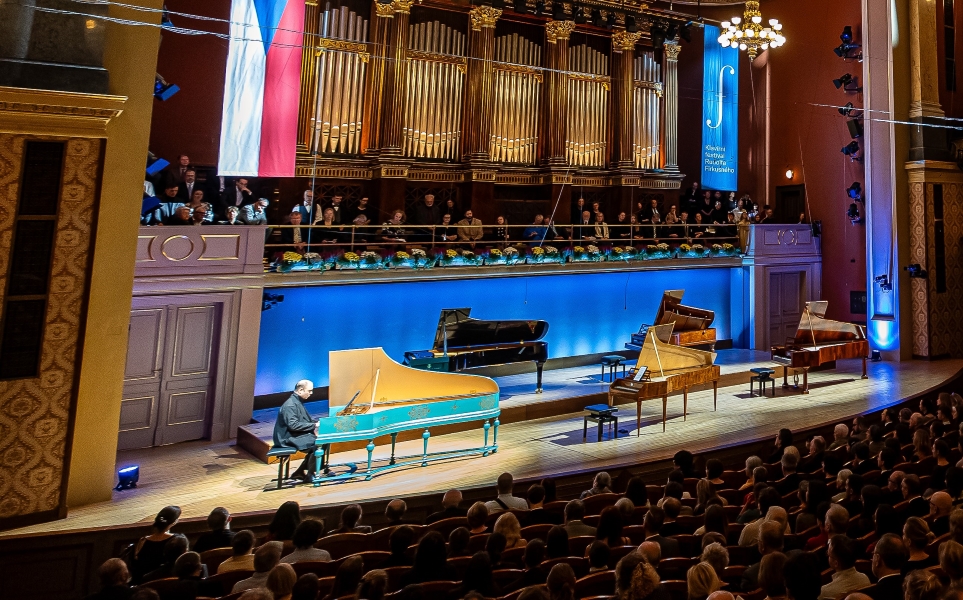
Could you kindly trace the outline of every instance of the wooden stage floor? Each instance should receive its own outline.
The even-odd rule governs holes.
[[[582,414],[572,413],[514,423],[500,428],[497,454],[392,471],[367,482],[360,480],[317,488],[307,486],[281,491],[262,491],[277,470],[227,443],[189,442],[173,446],[122,452],[118,456],[118,467],[138,463],[141,468],[139,488],[113,494],[113,500],[70,510],[65,520],[3,532],[0,536],[94,528],[151,521],[159,508],[172,503],[181,506],[183,518],[204,517],[214,506],[225,506],[235,513],[275,509],[285,500],[297,500],[302,506],[343,505],[350,502],[442,491],[454,487],[465,489],[492,485],[499,474],[508,470],[518,478],[535,478],[545,474],[617,467],[667,459],[682,448],[695,452],[772,437],[784,426],[802,429],[839,421],[852,415],[888,406],[941,385],[963,371],[963,360],[890,362],[869,363],[869,379],[860,379],[860,361],[840,361],[837,369],[810,373],[810,395],[776,386],[776,397],[750,397],[746,383],[719,389],[718,411],[712,412],[712,390],[690,394],[688,420],[683,423],[681,395],[669,398],[667,431],[662,433],[660,401],[644,403],[641,436],[635,436],[635,405],[620,405],[620,426],[631,433],[613,440],[607,434],[599,444],[591,431],[587,442],[582,441]],[[480,429],[435,437],[429,442],[430,451],[480,446],[483,433]],[[399,455],[420,454],[421,440],[399,443]],[[365,460],[363,449],[334,455],[337,462]],[[505,405],[520,399],[507,384]],[[385,448],[380,446],[375,455],[385,455]]]

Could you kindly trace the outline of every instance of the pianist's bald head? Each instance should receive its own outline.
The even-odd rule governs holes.
[[[295,387],[294,392],[298,395],[304,399],[310,396],[313,392],[313,382],[307,379],[298,381]]]
[[[456,509],[463,499],[463,495],[459,490],[451,489],[444,494],[442,501],[442,506],[446,508],[451,507]]]

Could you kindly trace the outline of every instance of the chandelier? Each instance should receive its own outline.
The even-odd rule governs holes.
[[[769,19],[769,27],[764,27],[758,0],[747,0],[743,18],[734,17],[729,21],[722,22],[721,27],[723,31],[718,40],[723,47],[731,47],[746,51],[751,61],[757,56],[760,51],[764,51],[770,47],[778,47],[784,44],[786,39],[782,32],[782,24],[776,19]]]

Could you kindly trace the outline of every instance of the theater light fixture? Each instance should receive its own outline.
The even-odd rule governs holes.
[[[849,198],[855,200],[862,200],[862,195],[861,184],[858,182],[853,182],[846,191]]]
[[[855,203],[851,203],[847,211],[846,215],[850,220],[852,225],[859,224],[863,222],[862,218],[860,214],[858,205]]]
[[[787,168],[786,172],[785,170],[785,175],[788,180],[792,180],[794,176],[794,172],[791,168]]]
[[[169,166],[169,162],[165,159],[156,157],[155,155],[148,151],[146,167],[146,172],[148,176],[153,176],[159,173]]]
[[[845,26],[840,36],[841,44],[833,50],[838,57],[846,59],[860,59],[862,58],[861,54],[855,55],[850,55],[851,52],[860,48],[860,44],[854,43],[854,39],[852,26]]]
[[[163,101],[167,100],[179,91],[179,87],[175,84],[168,83],[158,72],[155,77],[154,97],[159,100]]]
[[[847,102],[844,106],[837,109],[840,115],[848,117],[852,117],[856,118],[861,114],[860,109],[855,108],[852,102]]]
[[[769,19],[768,27],[763,25],[763,20],[757,0],[747,0],[743,17],[734,17],[729,21],[722,21],[721,26],[723,32],[717,40],[724,47],[731,47],[746,51],[751,61],[762,51],[766,50],[770,47],[779,47],[785,43],[786,39],[782,32],[782,24],[776,19]]]
[[[926,270],[922,268],[919,263],[915,263],[909,265],[905,267],[905,270],[908,271],[910,278],[915,278],[926,279],[928,274]]]
[[[853,35],[852,26],[848,25],[844,27],[843,31],[840,36],[841,41],[845,43],[852,43],[853,39]]]
[[[136,488],[139,478],[139,465],[135,465],[129,467],[123,468],[118,471],[118,483],[114,489],[119,491]]]
[[[862,88],[858,86],[858,81],[851,73],[846,73],[838,78],[833,80],[833,83],[836,89],[842,89],[848,92],[861,92]]]

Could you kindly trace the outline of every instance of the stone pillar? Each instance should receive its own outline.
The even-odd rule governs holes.
[[[414,0],[394,0],[391,5],[393,14],[390,24],[387,52],[388,61],[385,67],[380,142],[382,156],[401,156],[402,113],[407,82],[407,67],[406,56],[410,11]]]
[[[909,240],[908,229],[908,183],[904,162],[909,153],[909,127],[895,127],[893,121],[904,121],[908,118],[909,43],[894,44],[894,36],[908,37],[905,28],[893,30],[909,21],[906,12],[907,0],[862,0],[863,35],[863,94],[865,115],[892,115],[886,119],[865,119],[864,136],[860,143],[865,171],[866,208],[865,213],[866,247],[867,334],[872,348],[881,351],[888,359],[910,358],[909,327],[908,311],[911,304],[908,294],[908,277],[900,266],[907,264]]]
[[[363,154],[377,154],[380,149],[382,116],[384,108],[385,74],[389,66],[387,62],[389,40],[392,29],[394,10],[392,4],[385,4],[373,0],[373,15],[371,41],[371,58],[369,64],[365,89],[362,123],[362,142],[361,146]]]
[[[616,30],[612,36],[611,72],[612,97],[612,131],[610,163],[611,168],[628,169],[634,167],[633,142],[634,138],[633,121],[633,99],[634,87],[633,68],[635,46],[641,36],[641,32],[632,33],[624,30]]]
[[[682,47],[677,42],[665,42],[664,49],[663,82],[664,89],[663,98],[664,113],[662,134],[663,156],[663,170],[670,172],[679,172],[678,161],[678,57]]]
[[[574,21],[550,21],[546,24],[545,65],[546,69],[543,90],[542,115],[540,131],[542,154],[541,163],[548,166],[566,164],[566,123],[568,104],[568,78],[566,74],[568,70],[568,40],[575,26]]]
[[[490,155],[493,93],[494,27],[503,10],[483,5],[473,8],[469,13],[470,21],[468,66],[466,95],[467,101],[462,125],[463,137],[463,156],[465,161],[489,161]]]
[[[939,99],[939,67],[937,55],[937,26],[935,4],[932,0],[908,0],[910,35],[910,98],[909,119],[924,126],[910,128],[911,138],[910,160],[950,160],[947,147],[946,129],[928,125],[946,125],[941,119],[944,115]]]

